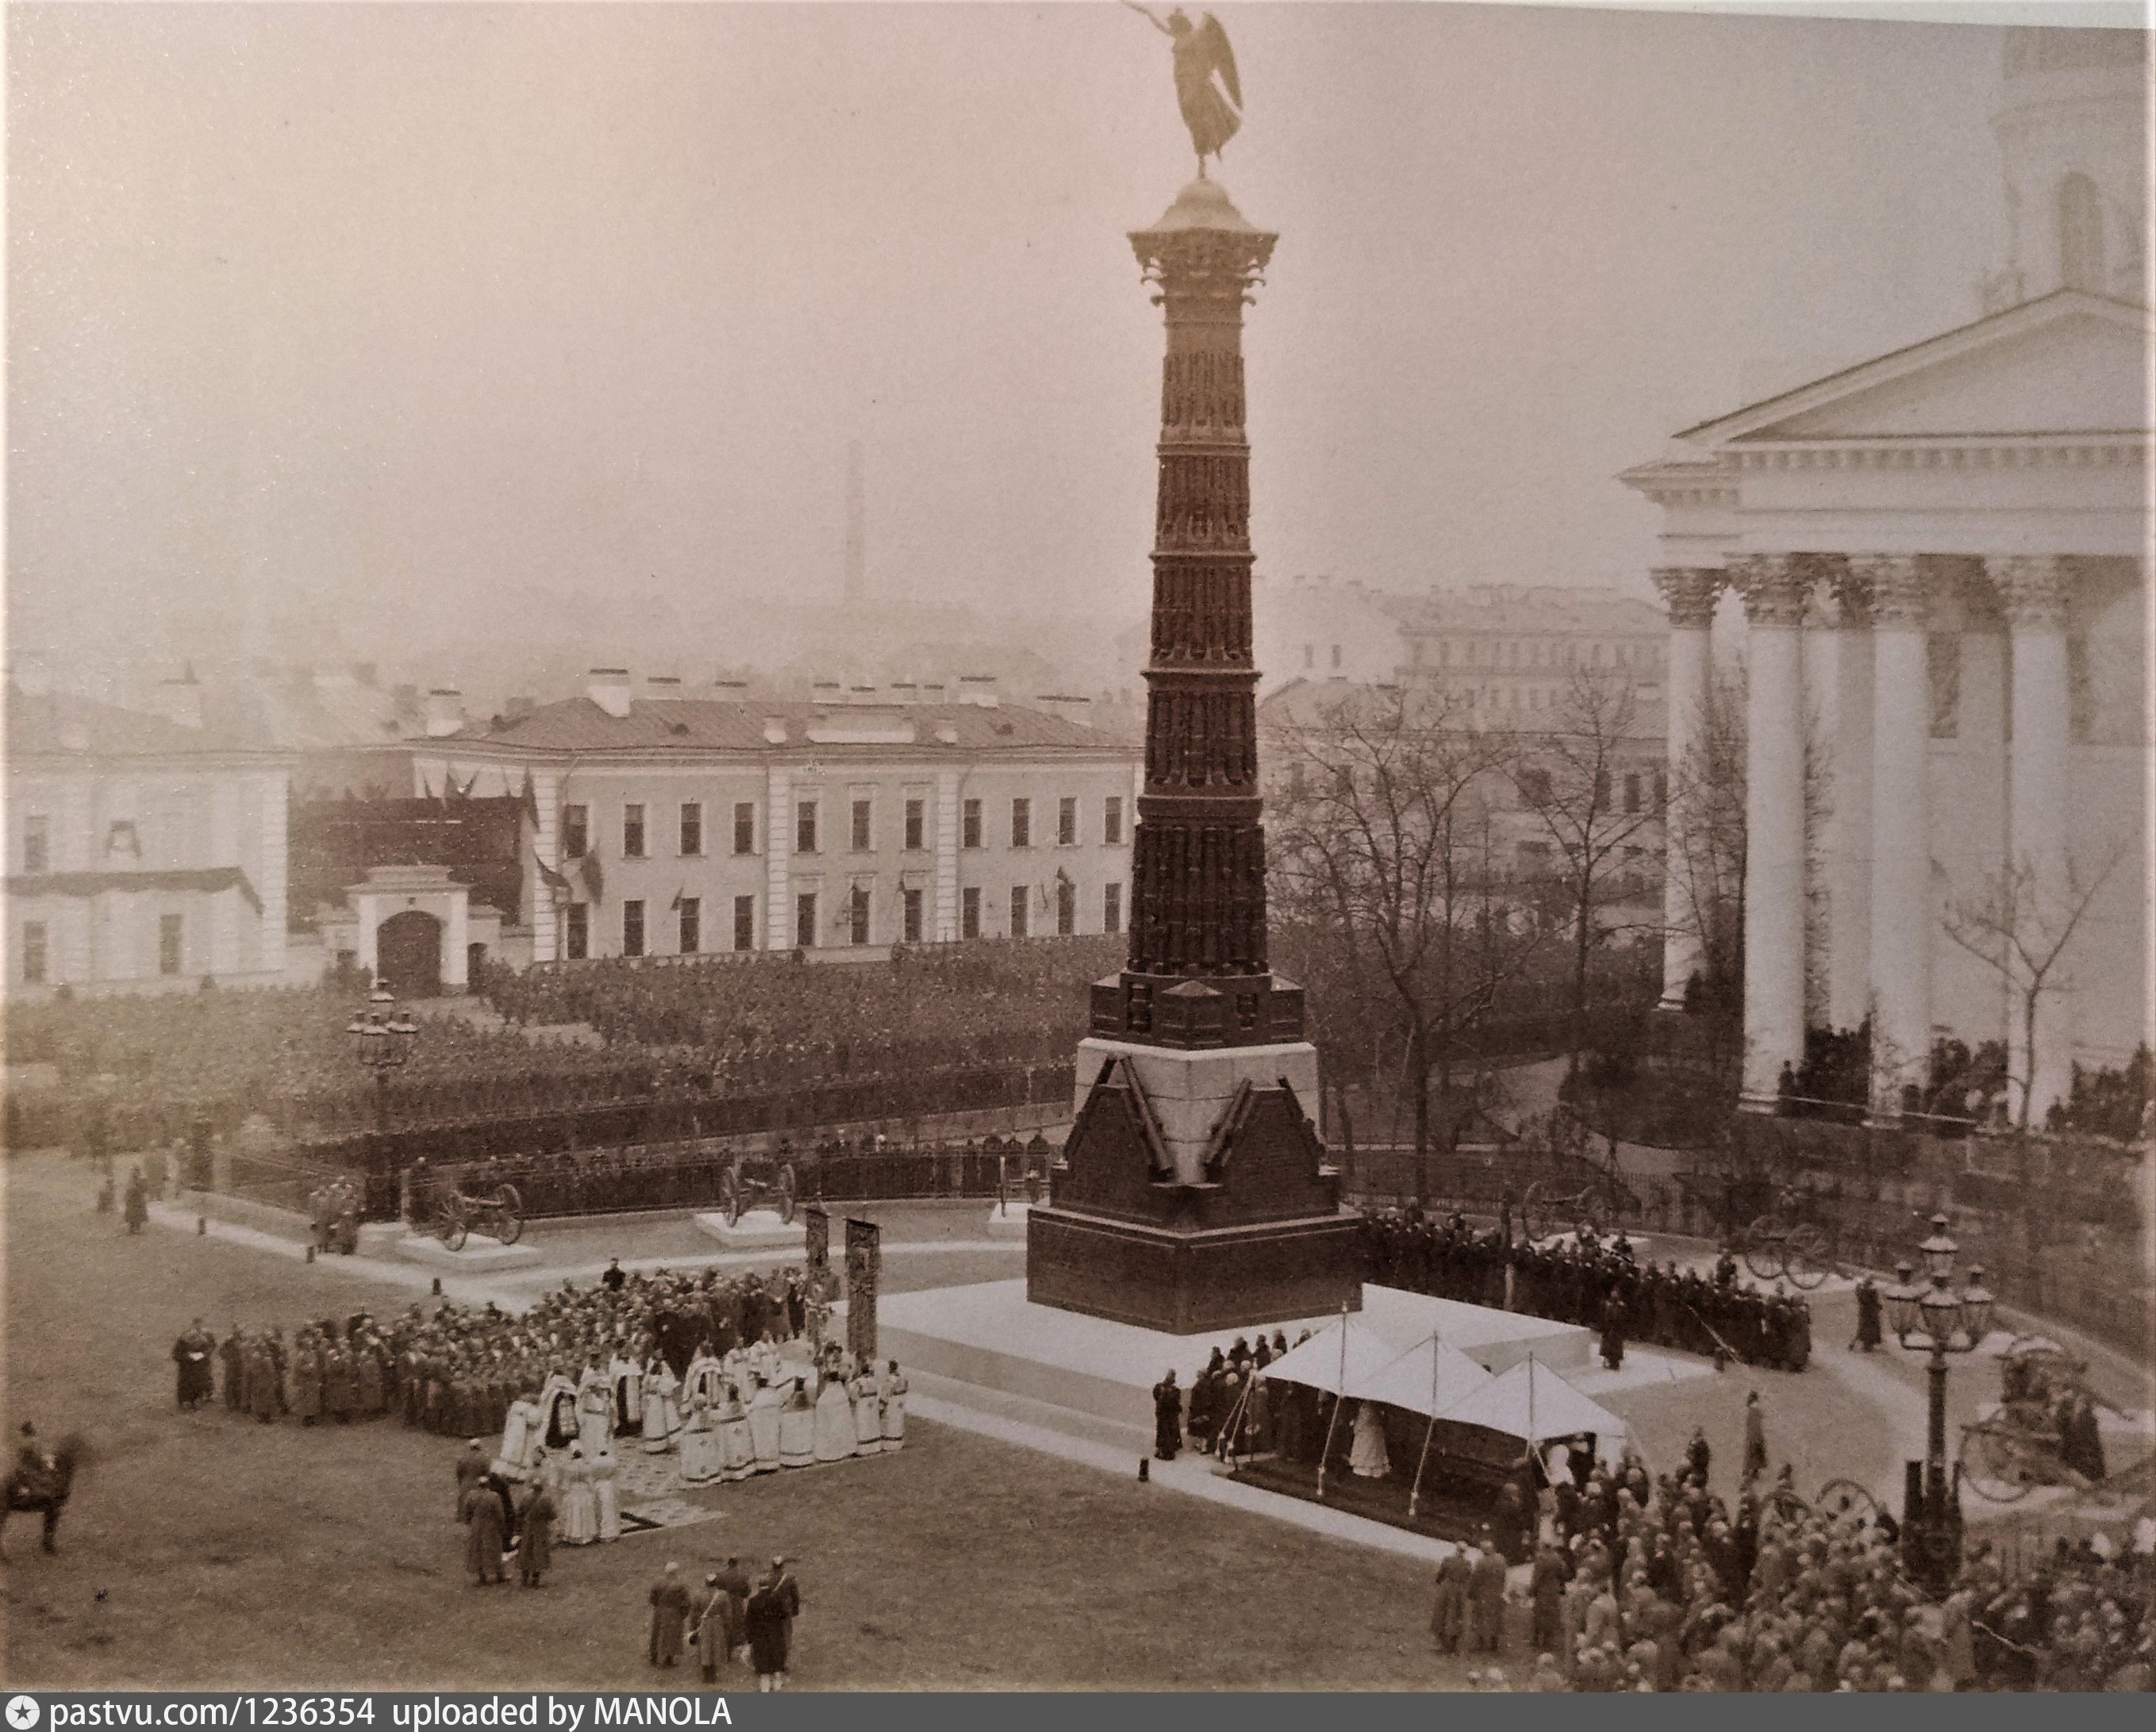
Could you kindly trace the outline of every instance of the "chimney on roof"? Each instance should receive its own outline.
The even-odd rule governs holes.
[[[999,706],[997,676],[991,674],[959,675],[957,700],[960,704],[993,709]]]
[[[783,718],[773,716],[765,718],[763,727],[763,738],[767,743],[776,746],[787,744],[788,735],[788,726]]]
[[[1092,699],[1089,697],[1058,694],[1040,695],[1036,701],[1040,709],[1077,726],[1091,727],[1092,720]]]
[[[155,713],[181,726],[199,730],[203,725],[203,688],[190,669],[179,676],[162,680],[154,692],[151,700]]]
[[[428,693],[424,716],[424,732],[429,738],[444,737],[458,732],[465,725],[466,717],[460,692],[454,689],[434,689]]]
[[[593,668],[588,677],[587,694],[591,701],[608,715],[616,719],[625,719],[630,713],[632,686],[629,669],[617,668]]]

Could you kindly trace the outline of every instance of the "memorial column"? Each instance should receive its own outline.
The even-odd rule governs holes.
[[[1747,856],[1744,915],[1744,1104],[1770,1109],[1777,1099],[1783,1066],[1802,1063],[1804,1028],[1804,727],[1801,676],[1801,623],[1805,585],[1801,566],[1794,556],[1748,556],[1737,577],[1748,614]]]
[[[2067,839],[2070,807],[2070,699],[2066,623],[2067,582],[2063,560],[2046,556],[1998,561],[1992,569],[2009,619],[2010,672],[2007,874],[2016,949],[2042,956],[2071,915]],[[2026,1087],[2029,1124],[2041,1126],[2046,1112],[2070,1091],[2071,1043],[2065,981],[2048,975],[2035,1007],[2033,1039],[2028,1020],[2030,983],[2026,971],[2016,966],[2009,996],[2009,1072],[2018,1118]]]
[[[1892,1117],[1901,1111],[1903,1088],[1925,1081],[1931,1042],[1931,957],[1937,922],[1931,888],[1930,763],[1931,701],[1927,633],[1930,612],[1925,576],[1916,558],[1897,556],[1870,559],[1862,564],[1873,619],[1873,725],[1870,961],[1871,986],[1871,1104],[1875,1113]]]
[[[1701,881],[1687,829],[1702,797],[1702,766],[1698,762],[1712,678],[1711,626],[1724,573],[1712,567],[1669,567],[1651,574],[1666,604],[1670,621],[1666,784],[1663,982],[1660,1008],[1671,1012],[1685,1009],[1689,982],[1704,969],[1708,886]]]

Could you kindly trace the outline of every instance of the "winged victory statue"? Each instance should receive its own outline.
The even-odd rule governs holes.
[[[1235,62],[1225,31],[1214,14],[1206,12],[1195,24],[1179,7],[1164,19],[1133,0],[1124,1],[1171,38],[1174,79],[1179,106],[1199,158],[1199,176],[1206,177],[1205,158],[1216,156],[1240,127],[1242,100]]]

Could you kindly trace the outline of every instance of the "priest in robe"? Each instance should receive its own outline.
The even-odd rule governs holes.
[[[613,1434],[618,1437],[640,1436],[642,1430],[644,1376],[638,1366],[628,1355],[624,1345],[618,1342],[608,1373],[613,1395]]]
[[[646,1453],[662,1453],[672,1448],[679,1425],[678,1381],[674,1371],[663,1355],[654,1352],[648,1363],[644,1374],[642,1417],[642,1436]]]
[[[754,1471],[758,1474],[777,1470],[782,1464],[781,1444],[783,1393],[777,1385],[759,1378],[747,1407],[747,1419],[752,1443]]]
[[[855,1452],[856,1437],[853,1407],[845,1381],[834,1375],[824,1380],[814,1405],[814,1458],[819,1462],[833,1462],[852,1455]]]

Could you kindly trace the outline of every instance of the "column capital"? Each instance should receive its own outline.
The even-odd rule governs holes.
[[[1873,624],[1921,629],[1929,623],[1929,587],[1919,560],[1911,556],[1870,556],[1850,561],[1850,586],[1862,590],[1866,612]]]
[[[1711,626],[1717,602],[1727,576],[1719,567],[1656,567],[1650,574],[1666,604],[1671,625],[1676,628],[1704,628]]]
[[[2018,628],[2063,628],[2066,622],[2067,578],[2064,559],[2050,556],[2012,557],[1988,562],[1986,569],[2011,626]]]
[[[1744,597],[1748,619],[1752,625],[1796,628],[1801,624],[1811,573],[1801,555],[1746,555],[1732,569],[1733,583]]]

